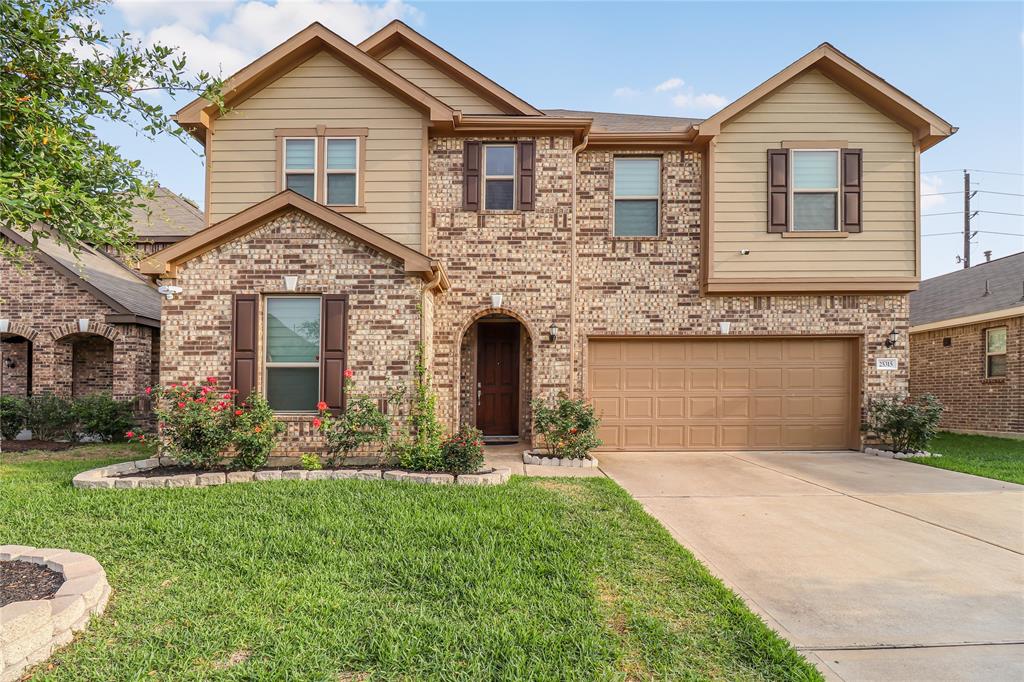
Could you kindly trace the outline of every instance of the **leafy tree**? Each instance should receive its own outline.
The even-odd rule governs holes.
[[[100,140],[93,125],[99,120],[127,124],[150,139],[165,133],[182,139],[186,136],[148,92],[199,94],[222,106],[222,81],[204,72],[192,76],[186,70],[186,58],[165,45],[145,46],[127,32],[108,34],[98,24],[108,0],[0,0],[0,165],[0,222],[24,234],[34,243],[47,234],[76,252],[85,243],[130,254],[136,241],[130,222],[131,208],[153,193],[153,185],[138,160],[126,159],[115,146]],[[0,256],[17,260],[22,253],[9,245],[0,245]]]

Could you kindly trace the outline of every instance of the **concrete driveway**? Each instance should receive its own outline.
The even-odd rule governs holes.
[[[628,490],[688,548],[833,680],[1024,680],[1024,487],[910,463],[849,452],[807,453],[601,453],[602,470]]]

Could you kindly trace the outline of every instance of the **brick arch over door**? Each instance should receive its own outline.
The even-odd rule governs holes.
[[[17,321],[10,321],[8,330],[6,333],[13,335],[21,336],[31,342],[35,342],[39,332],[35,329],[28,325]]]
[[[467,336],[481,320],[493,316],[503,316],[516,320],[525,332],[526,342],[521,350],[521,358],[525,356],[525,364],[521,365],[520,378],[521,405],[520,410],[520,438],[528,440],[532,431],[532,419],[529,415],[529,403],[532,387],[536,385],[536,359],[539,348],[540,339],[532,323],[521,313],[513,309],[504,307],[488,307],[472,313],[460,327],[456,337],[453,352],[454,359],[453,366],[452,385],[456,387],[453,398],[454,403],[455,425],[461,425],[465,416],[463,404],[466,377],[463,375],[469,368],[465,367],[462,349]],[[470,381],[476,380],[471,377]]]
[[[86,333],[101,336],[113,342],[117,342],[121,336],[121,332],[116,328],[107,324],[90,321]],[[77,321],[66,323],[54,328],[50,333],[51,340],[56,342],[68,336],[80,333]]]

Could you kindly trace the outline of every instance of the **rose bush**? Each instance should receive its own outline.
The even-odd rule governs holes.
[[[246,469],[254,471],[265,466],[280,436],[285,430],[285,425],[274,417],[273,412],[265,398],[256,392],[247,397],[246,407],[234,410],[234,425],[231,442],[234,446],[234,452],[229,467],[235,469]]]
[[[317,406],[318,416],[312,420],[312,424],[325,438],[327,462],[330,467],[343,466],[352,454],[361,449],[369,450],[376,444],[378,456],[390,433],[390,421],[382,412],[374,399],[367,395],[354,393],[355,384],[352,369],[346,369],[344,373],[345,391],[345,408],[336,414],[329,409],[327,404],[321,401]]]
[[[552,456],[560,458],[579,459],[586,457],[589,451],[601,445],[602,441],[597,436],[597,429],[601,420],[596,416],[593,406],[581,399],[570,399],[561,392],[551,404],[537,399],[531,403],[537,433],[542,437],[547,452]]]
[[[441,447],[443,470],[455,474],[471,473],[478,470],[482,465],[484,460],[482,434],[478,429],[464,425],[459,431],[445,439]]]

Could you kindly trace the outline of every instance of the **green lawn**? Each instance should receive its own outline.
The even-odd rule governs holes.
[[[911,461],[932,466],[1015,483],[1024,484],[1024,440],[999,438],[942,432],[930,444],[928,448],[930,452],[943,454],[938,458],[911,458]]]
[[[514,479],[506,486],[491,488],[433,486],[367,481],[268,482],[199,489],[74,490],[69,483],[74,473],[110,460],[6,455],[0,468],[0,542],[73,548],[96,556],[106,569],[115,593],[106,613],[32,680],[197,680],[202,679],[381,680],[752,680],[821,679],[816,670],[760,621],[620,488],[607,479]]]

